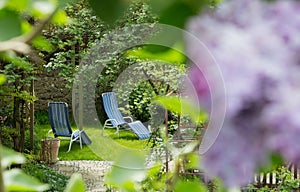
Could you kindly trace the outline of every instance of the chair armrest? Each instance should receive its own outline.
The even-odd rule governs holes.
[[[133,123],[133,121],[132,117],[128,116],[122,118],[124,118],[124,120],[129,119],[131,123],[132,121]]]
[[[116,120],[114,119],[107,119],[105,122],[106,125],[108,122],[112,122],[110,123],[115,122],[115,124],[118,124]]]
[[[75,138],[78,138],[83,130],[76,130],[72,132],[71,136],[72,140],[75,135]]]

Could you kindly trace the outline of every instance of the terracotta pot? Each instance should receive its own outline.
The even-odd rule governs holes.
[[[58,155],[60,144],[60,140],[56,138],[49,138],[41,140],[41,147],[42,145],[41,154],[41,161],[43,161],[47,163],[52,164],[58,161]]]

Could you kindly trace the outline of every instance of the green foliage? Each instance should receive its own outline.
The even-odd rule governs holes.
[[[64,77],[70,84],[65,85],[69,88],[71,88],[71,84],[74,79],[74,73],[77,72],[77,68],[81,60],[89,49],[92,47],[103,34],[105,27],[102,22],[98,19],[89,6],[86,1],[82,0],[82,1],[68,5],[65,9],[66,15],[69,22],[67,26],[59,25],[53,25],[43,32],[44,36],[50,41],[54,48],[54,51],[49,54],[45,53],[46,63],[45,67],[49,70],[55,70],[60,69],[59,75]]]
[[[4,169],[12,165],[13,164],[21,164],[25,162],[25,158],[20,154],[15,152],[12,150],[5,147],[1,147],[1,165],[2,167],[0,168]]]
[[[145,157],[141,156],[136,152],[128,154],[122,154],[115,164],[111,172],[107,174],[106,183],[107,185],[112,186],[122,191],[148,191],[152,192],[157,191],[166,191],[167,189],[170,191],[185,191],[189,189],[188,191],[207,191],[206,187],[200,180],[198,176],[181,176],[180,172],[183,168],[187,170],[199,168],[199,164],[195,162],[199,160],[193,155],[196,147],[198,143],[191,143],[180,149],[171,148],[170,151],[172,153],[172,157],[171,161],[175,163],[174,167],[169,166],[169,172],[166,174],[164,165],[158,164],[145,170],[144,164],[145,162]],[[180,168],[182,164],[183,159],[188,162],[189,162],[188,166]]]
[[[167,48],[159,46],[150,45],[146,45],[141,48],[127,51],[128,56],[130,57],[134,57],[139,58],[145,60],[158,60],[165,61],[169,63],[175,64],[180,63],[186,63],[186,56],[181,53],[171,48]],[[180,49],[178,50],[183,50],[182,46],[178,45],[176,45],[173,47]]]
[[[35,125],[48,125],[50,121],[49,122],[48,111],[44,111],[42,110],[40,111],[35,111],[35,115],[34,113],[35,117],[34,117],[35,119]]]
[[[30,162],[25,163],[25,157],[19,153],[14,152],[10,149],[0,146],[0,152],[1,167],[0,178],[5,178],[4,182],[4,186],[7,191],[63,191],[70,192],[75,190],[79,192],[85,192],[85,186],[83,182],[82,177],[77,174],[73,175],[69,183],[68,182],[69,178],[54,171],[49,167],[47,165]],[[24,164],[21,169],[16,168],[8,169],[11,165],[16,164]],[[0,180],[0,185],[2,185],[2,180]],[[43,182],[47,184],[40,183]],[[65,189],[66,185],[68,187]]]
[[[218,0],[201,0],[203,1],[195,0],[166,0],[162,1],[158,0],[150,0],[150,4],[153,8],[154,12],[159,15],[159,22],[175,26],[180,28],[184,28],[185,25],[188,18],[199,13],[202,9],[203,8],[210,5],[214,7],[217,4]]]
[[[4,74],[0,74],[0,85],[2,85],[6,80],[6,76]]]
[[[128,152],[121,154],[114,164],[111,171],[106,176],[106,184],[111,185],[115,187],[120,188],[126,191],[140,191],[140,185],[138,185],[138,182],[140,182],[145,179],[146,174],[145,161],[144,156],[136,152]]]
[[[11,147],[12,143],[15,150],[21,151],[23,150],[25,135],[24,133],[29,126],[28,119],[26,116],[26,104],[34,101],[37,99],[29,92],[29,88],[33,79],[32,74],[33,70],[34,70],[33,66],[29,63],[28,59],[7,54],[3,54],[2,61],[0,58],[0,73],[3,73],[6,77],[6,81],[0,88],[0,94],[1,100],[0,104],[1,108],[0,112],[0,116],[6,117],[6,120],[2,123],[0,125],[3,131],[2,137],[4,145]]]
[[[293,174],[285,166],[281,166],[271,172],[274,172],[276,175],[277,184],[272,186],[267,185],[262,187],[258,186],[255,184],[250,184],[246,190],[244,191],[251,192],[255,192],[253,191],[262,192],[278,192],[276,191],[285,192],[295,191],[300,188],[299,187],[300,183],[300,179],[296,178],[294,178]]]
[[[180,98],[172,96],[167,96],[169,97],[158,97],[155,99],[157,103],[163,106],[169,110],[174,112],[178,114],[189,115],[193,121],[199,123],[204,122],[207,120],[207,116],[206,113],[201,112],[200,114],[199,109],[195,108],[189,101],[183,98]]]
[[[38,154],[39,156],[38,152],[39,152],[41,148],[41,144],[40,143],[41,139],[44,139],[44,137],[42,137],[36,134],[36,132],[34,132],[33,137],[33,149],[31,149],[30,142],[30,132],[28,129],[25,133],[24,151],[25,155],[26,154],[32,155],[33,158],[38,159]]]
[[[181,82],[184,76],[185,69],[184,64],[176,63],[174,64],[166,63],[163,61],[140,60],[140,59],[133,57],[129,57],[137,62],[131,66],[130,66],[129,70],[122,75],[126,77],[122,83],[127,86],[118,86],[115,91],[116,91],[119,100],[119,104],[125,112],[127,114],[129,114],[135,118],[141,120],[142,122],[146,122],[150,120],[151,127],[155,128],[161,125],[160,124],[156,124],[151,121],[158,117],[155,115],[160,115],[161,111],[158,107],[151,103],[156,96],[160,95],[164,95],[175,92],[174,93],[178,92]]]
[[[22,155],[11,150],[0,146],[1,147],[0,151],[1,163],[1,170],[0,174],[4,174],[0,177],[2,178],[2,176],[5,178],[4,183],[5,188],[9,191],[44,191],[48,189],[48,185],[43,184],[39,182],[36,178],[33,178],[27,175],[21,170],[17,168],[16,168],[8,170],[5,169],[13,164],[21,164],[25,162],[25,158]]]
[[[129,100],[128,105],[129,103],[129,110],[131,115],[137,119],[138,119],[143,122],[147,122],[150,118],[151,117],[150,110],[150,104],[153,97],[155,97],[155,93],[149,83],[145,82],[141,82],[130,94]]]
[[[148,23],[148,24],[152,23],[156,23],[158,20],[157,15],[153,13],[152,9],[147,2],[146,4],[145,1],[139,0],[136,1],[132,1],[129,5],[123,16],[119,18],[116,22],[115,26],[116,28],[131,25],[141,24]]]
[[[13,37],[21,35],[21,22],[19,19],[19,15],[14,11],[7,9],[1,9],[0,12],[0,26],[2,26],[1,28],[5,26],[5,29],[7,30],[1,30],[0,33],[0,41],[3,41],[11,39]]]
[[[49,188],[48,187],[47,185],[40,184],[40,182],[35,178],[33,178],[29,176],[19,169],[13,169],[4,172],[3,175],[5,179],[5,184],[8,191],[44,191]]]
[[[46,165],[42,164],[34,163],[35,162],[30,162],[28,163],[27,163],[22,166],[22,170],[27,174],[39,179],[41,182],[49,184],[49,189],[46,191],[64,191],[65,187],[66,188],[68,181],[69,178],[56,172],[52,169]]]
[[[109,23],[112,23],[119,19],[125,11],[128,6],[130,1],[114,0],[107,1],[105,0],[89,0],[89,2],[98,15],[98,16],[104,20]]]
[[[80,192],[85,192],[85,185],[83,181],[83,179],[81,175],[77,173],[76,173],[72,175],[68,184],[65,190],[65,192],[75,192],[73,191]]]
[[[194,15],[198,13],[202,8],[206,6],[215,7],[221,0],[207,0],[203,1],[193,0],[166,0],[162,1],[158,0],[152,0],[148,1],[156,14],[159,15],[159,21],[166,24],[172,25],[183,28],[186,21],[189,17]],[[109,23],[112,24],[118,20],[125,11],[131,2],[127,0],[128,1],[117,0],[109,1],[101,0],[100,2],[96,0],[88,0],[100,18]],[[141,2],[140,0],[136,2]]]
[[[201,182],[193,181],[181,181],[181,180],[177,182],[175,186],[174,192],[181,192],[185,191],[194,192],[206,192],[207,190],[207,189],[204,184],[199,183]]]
[[[7,147],[12,148],[13,146],[13,138],[18,137],[19,137],[19,134],[17,130],[11,127],[6,126],[2,126],[1,129],[1,140],[3,145]]]
[[[146,179],[142,181],[141,187],[143,191],[153,192],[160,191],[165,191],[166,189],[166,173],[162,170],[162,166],[160,165],[156,165],[147,170],[147,175]]]

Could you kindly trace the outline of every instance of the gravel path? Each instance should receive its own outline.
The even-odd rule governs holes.
[[[58,172],[67,176],[71,176],[74,173],[78,173],[82,174],[84,180],[86,185],[86,191],[89,192],[105,192],[106,190],[105,186],[104,185],[104,177],[106,173],[110,170],[112,163],[113,162],[105,161],[95,161],[85,160],[81,160],[79,161],[59,161],[51,166],[54,170],[58,171]]]

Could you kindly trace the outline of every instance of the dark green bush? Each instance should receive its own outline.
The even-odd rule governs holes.
[[[42,125],[46,125],[50,123],[49,120],[48,116],[48,112],[46,111],[40,110],[42,111],[36,111],[35,114],[35,124]]]
[[[40,143],[41,139],[44,139],[44,137],[42,137],[35,132],[34,133],[34,137],[33,135],[34,141],[33,150],[30,149],[30,132],[27,130],[25,133],[24,151],[27,154],[38,155],[38,151],[39,152],[41,148],[41,144]]]

